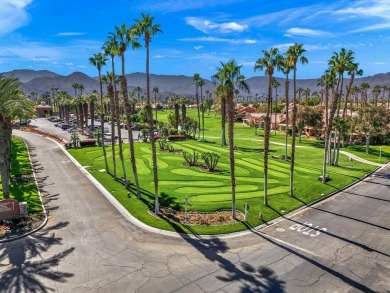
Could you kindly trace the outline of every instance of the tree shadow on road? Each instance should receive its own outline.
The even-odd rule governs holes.
[[[187,235],[182,228],[173,222],[167,221],[181,236],[186,242],[195,248],[207,258],[210,262],[217,263],[221,269],[226,273],[222,276],[215,276],[219,281],[236,285],[239,287],[239,292],[245,293],[254,292],[252,293],[271,292],[280,293],[284,292],[285,282],[279,279],[273,270],[266,266],[255,267],[245,262],[241,261],[237,263],[232,262],[222,255],[230,250],[225,241],[217,237],[205,238],[199,235],[188,225],[184,226],[195,235]],[[225,287],[230,284],[227,284],[222,286]],[[220,271],[218,270],[216,274]]]
[[[49,254],[49,251],[53,246],[62,244],[62,238],[56,237],[54,232],[67,226],[69,222],[62,222],[31,235],[25,238],[6,243],[0,245],[0,271],[1,275],[0,282],[0,291],[6,288],[6,292],[47,292],[56,291],[55,284],[53,289],[46,284],[53,282],[66,282],[67,279],[73,276],[73,274],[59,271],[58,266],[61,260],[73,252],[74,247],[67,248],[60,252],[55,254]],[[35,260],[29,260],[32,258],[39,258]]]
[[[350,278],[343,273],[336,270],[338,266],[331,263],[330,265],[323,263],[319,258],[318,262],[313,256],[307,256],[299,252],[295,249],[290,248],[286,245],[280,243],[267,235],[255,230],[252,226],[248,225],[248,229],[254,234],[276,246],[304,260],[309,263],[330,274],[338,278],[347,284],[363,292],[368,293],[373,293],[375,292],[363,284]],[[340,271],[343,271],[341,267]]]

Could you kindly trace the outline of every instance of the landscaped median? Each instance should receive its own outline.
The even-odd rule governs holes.
[[[245,202],[250,207],[246,221],[240,220],[230,224],[221,225],[222,220],[215,226],[208,221],[201,221],[209,212],[218,216],[219,211],[231,209],[230,176],[228,149],[219,145],[216,140],[203,143],[193,140],[170,142],[172,151],[157,150],[159,177],[159,201],[161,206],[182,211],[178,218],[183,218],[185,196],[189,197],[188,211],[195,211],[201,225],[187,224],[171,216],[157,217],[153,213],[154,191],[150,143],[135,143],[136,160],[140,183],[142,199],[137,199],[134,184],[127,190],[120,179],[123,175],[120,166],[119,155],[117,159],[117,181],[113,177],[113,164],[111,148],[106,148],[109,166],[108,172],[104,171],[104,162],[101,147],[70,149],[69,153],[85,167],[133,216],[152,227],[172,231],[201,234],[220,234],[240,231],[262,224],[317,200],[350,184],[372,171],[376,167],[349,160],[347,156],[340,155],[339,167],[328,166],[327,173],[331,179],[327,184],[323,184],[316,179],[322,174],[323,149],[306,145],[297,149],[297,161],[295,168],[294,197],[289,197],[289,173],[290,163],[276,157],[284,155],[284,146],[272,144],[269,166],[269,178],[268,183],[269,207],[263,205],[264,186],[262,143],[258,141],[241,140],[237,139],[235,157],[237,193],[236,197],[237,209],[243,213]],[[188,166],[181,152],[174,152],[178,149],[184,151],[202,153],[206,152],[218,154],[220,158],[215,171],[211,172],[199,166]],[[126,159],[125,165],[130,181],[134,182],[131,170],[128,147],[125,145],[124,151]]]
[[[42,226],[47,219],[42,206],[27,149],[26,144],[19,138],[13,137],[12,142],[11,180],[10,190],[11,200],[7,201],[0,201],[4,203],[2,211],[10,210],[11,215],[4,214],[0,216],[0,241],[14,239],[26,234]],[[24,215],[19,210],[18,203],[26,203],[28,213]],[[0,200],[3,200],[2,189],[0,189]],[[14,209],[17,213],[13,213]]]

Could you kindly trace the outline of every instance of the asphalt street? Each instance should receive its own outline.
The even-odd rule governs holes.
[[[0,292],[213,292],[390,292],[390,165],[386,166],[349,189],[290,216],[283,216],[272,224],[230,237],[172,236],[168,233],[154,233],[139,227],[125,218],[67,157],[57,144],[44,137],[15,130],[16,135],[24,138],[28,144],[42,197],[49,214],[48,224],[39,232],[14,242],[0,243]]]

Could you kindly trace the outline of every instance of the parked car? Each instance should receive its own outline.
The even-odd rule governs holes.
[[[55,118],[50,120],[52,122],[56,122],[54,123],[58,122],[61,122],[62,120],[58,118]]]
[[[72,128],[73,126],[69,124],[64,123],[64,124],[61,125],[61,129],[64,130],[66,130]]]
[[[51,117],[47,118],[48,121],[51,121],[58,118],[54,116],[49,116]]]
[[[62,124],[66,123],[62,121],[60,121],[56,123],[53,125],[60,128]]]
[[[136,124],[134,125],[130,128],[134,131],[138,131],[142,129],[142,127]],[[128,125],[126,123],[125,125],[125,129],[128,129]]]
[[[75,126],[72,127],[67,130],[70,134],[71,133],[80,132],[80,129]]]

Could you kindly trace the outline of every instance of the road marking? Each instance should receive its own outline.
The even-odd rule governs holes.
[[[319,231],[327,231],[327,228],[318,228],[321,226],[315,226],[313,229],[313,224],[308,222],[303,223],[305,224],[293,224],[293,225],[289,227],[289,229],[294,230],[305,235],[312,237],[316,237],[320,235],[322,233]],[[314,230],[314,233],[311,232]]]
[[[268,238],[277,242],[281,243],[285,245],[301,251],[314,256],[319,257],[318,255],[310,251],[300,247],[284,241],[277,238],[271,236],[260,231],[257,231],[260,233],[266,236],[266,238]]]
[[[277,228],[276,231],[281,232],[285,232],[285,229],[283,228]]]

